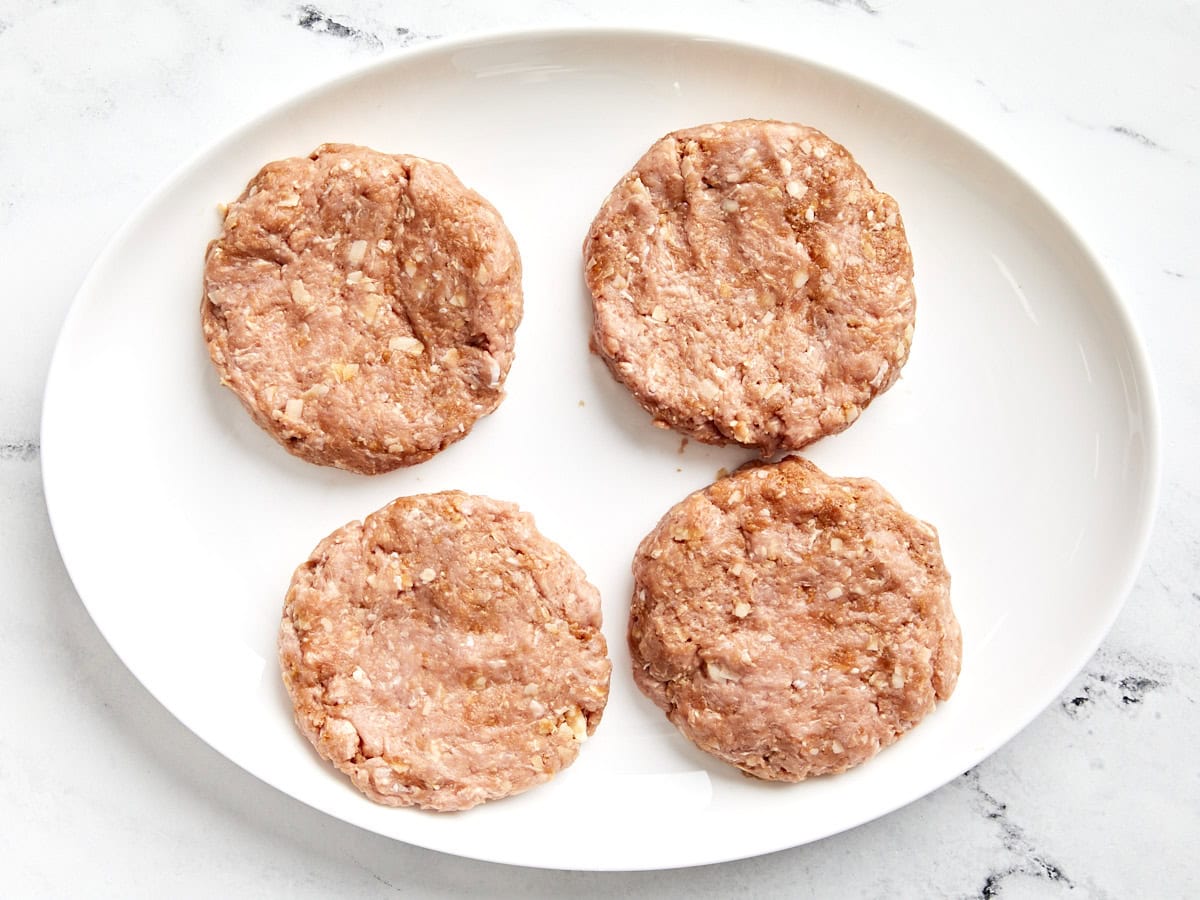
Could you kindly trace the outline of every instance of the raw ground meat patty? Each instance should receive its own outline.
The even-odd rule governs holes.
[[[585,276],[594,302],[593,346],[616,377],[659,422],[707,443],[741,443],[769,455],[779,449],[796,449],[849,426],[872,399],[894,383],[909,352],[915,313],[911,255],[895,200],[877,190],[846,149],[812,127],[773,121],[742,120],[675,131],[654,144],[611,192],[592,225],[584,246]]]
[[[562,549],[538,533],[531,517],[510,504],[456,492],[402,498],[326,537],[293,576],[280,627],[279,648],[283,675],[299,728],[318,750],[371,799],[382,804],[451,811],[517,793],[545,781],[572,762],[600,720],[607,700],[610,672],[598,594],[579,567]]]
[[[421,462],[465,435],[478,418],[496,409],[513,356],[514,335],[522,314],[521,263],[515,243],[496,210],[440,163],[348,145],[325,144],[306,157],[268,163],[226,212],[223,232],[208,248],[204,277],[203,330],[216,370],[257,422],[289,451],[310,462],[371,474]]]
[[[706,751],[758,778],[791,781],[842,771],[866,761],[910,729],[953,692],[961,663],[961,635],[949,601],[949,581],[934,528],[906,514],[880,486],[869,479],[834,479],[796,456],[776,464],[745,468],[692,495],[670,510],[640,545],[633,564],[635,586],[629,632],[635,682],[688,738]]]

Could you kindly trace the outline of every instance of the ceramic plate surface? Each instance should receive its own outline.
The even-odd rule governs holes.
[[[531,866],[590,869],[658,868],[717,862],[801,844],[872,819],[944,784],[1011,738],[1059,693],[1095,650],[1132,584],[1149,530],[1157,481],[1157,428],[1150,380],[1137,338],[1109,283],[1069,227],[1026,183],[979,145],[909,102],[830,68],[750,47],[665,34],[587,31],[510,35],[437,45],[383,62],[288,103],[208,149],[148,201],[96,262],[63,327],[45,395],[42,447],[46,496],[59,546],[80,595],[103,634],[137,678],[190,729],[249,772],[305,803],[376,833],[454,854]],[[874,476],[911,512],[939,526],[964,636],[964,669],[955,696],[893,748],[851,773],[790,786],[757,782],[693,749],[632,685],[624,636],[634,547],[672,503],[750,457],[743,450],[703,447],[657,428],[587,349],[590,309],[581,274],[581,241],[606,192],[656,138],[675,128],[740,116],[812,123],[851,149],[878,186],[899,199],[917,270],[918,322],[904,377],[845,433],[819,442],[808,455],[831,474]],[[505,402],[468,437],[426,464],[372,478],[311,466],[289,456],[253,424],[213,372],[201,337],[199,310],[203,249],[219,229],[218,202],[233,200],[265,161],[308,152],[330,140],[442,160],[501,210],[524,254],[526,307]],[[601,591],[615,675],[604,723],[570,770],[529,793],[456,816],[374,806],[317,756],[295,728],[274,653],[278,619],[291,572],[327,532],[402,495],[454,488],[517,501],[578,560]]]

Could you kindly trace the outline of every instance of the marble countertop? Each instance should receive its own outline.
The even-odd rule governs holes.
[[[1182,0],[1045,4],[1014,0],[1000,9],[920,0],[699,0],[680,6],[632,1],[392,4],[377,0],[109,4],[7,0],[0,5],[0,279],[5,327],[0,335],[0,598],[0,670],[6,713],[0,737],[1,864],[7,896],[559,896],[565,893],[706,897],[1068,897],[1195,896],[1200,882],[1192,857],[1200,839],[1200,716],[1195,636],[1200,630],[1199,408],[1200,248],[1194,224],[1200,189],[1200,5]],[[1059,207],[1103,261],[1141,330],[1157,377],[1163,422],[1163,492],[1152,545],[1124,611],[1101,648],[1062,696],[999,752],[938,791],[884,818],[809,846],[720,866],[644,874],[555,873],[460,860],[390,841],[328,818],[267,787],[204,745],[146,692],[108,648],[70,584],[49,529],[40,480],[38,426],[42,390],[56,335],[75,291],[100,248],[145,195],[204,144],[285,96],[401,48],[484,29],[589,24],[680,28],[784,46],[884,84],[953,121],[1007,159]]]

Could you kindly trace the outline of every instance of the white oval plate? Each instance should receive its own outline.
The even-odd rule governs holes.
[[[585,31],[474,39],[405,53],[292,101],[209,148],[146,203],[96,262],[64,325],[46,388],[42,437],[45,492],[62,558],[98,627],[135,676],[190,729],[244,769],[315,808],[381,834],[450,853],[522,865],[583,869],[665,868],[745,857],[807,842],[872,819],[937,788],[1000,746],[1053,700],[1096,649],[1130,588],[1148,535],[1157,481],[1156,421],[1149,373],[1129,320],[1102,272],[1061,218],[1022,180],[973,141],[914,105],[837,71],[751,47],[659,34]],[[940,530],[965,638],[964,667],[956,695],[903,741],[852,773],[791,786],[753,781],[692,748],[632,686],[624,637],[633,549],[670,504],[748,458],[745,452],[699,446],[657,429],[587,350],[590,307],[581,276],[581,239],[606,192],[655,138],[681,126],[746,116],[810,122],[845,144],[904,211],[917,267],[918,321],[912,355],[901,381],[845,433],[811,447],[810,457],[833,474],[873,476]],[[306,153],[324,141],[351,142],[443,160],[502,211],[525,256],[526,313],[504,404],[465,440],[424,465],[373,478],[310,466],[287,455],[250,421],[207,362],[198,316],[203,250],[220,226],[216,204],[233,199],[266,160]],[[453,488],[515,500],[576,557],[601,590],[614,671],[611,701],[600,729],[568,772],[529,793],[456,816],[374,806],[317,757],[294,727],[274,656],[277,621],[290,573],[326,532],[401,495]]]

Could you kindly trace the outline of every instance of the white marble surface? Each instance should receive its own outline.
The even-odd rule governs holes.
[[[322,896],[599,895],[817,897],[1185,897],[1200,893],[1194,850],[1200,840],[1199,675],[1193,638],[1200,626],[1200,470],[1197,466],[1200,365],[1193,345],[1200,330],[1200,247],[1194,223],[1200,189],[1200,6],[1191,0],[1010,2],[1001,6],[910,0],[698,0],[677,6],[633,1],[393,4],[372,0],[111,4],[1,0],[0,34],[0,296],[6,327],[0,330],[0,675],[5,713],[0,739],[0,865],[4,896]],[[406,46],[483,29],[592,23],[678,27],[781,45],[879,81],[952,119],[1012,162],[1066,214],[1104,262],[1142,331],[1157,375],[1164,427],[1163,491],[1153,544],[1125,610],[1100,650],[1063,696],[997,754],[934,794],[876,822],[816,844],[756,859],[680,872],[636,874],[553,873],[463,861],[392,842],[329,819],[272,790],[217,755],[174,720],[128,673],[97,632],[67,578],[50,532],[41,492],[37,430],[42,388],[55,337],[75,290],[104,242],[147,193],[202,145],[292,92]]]

